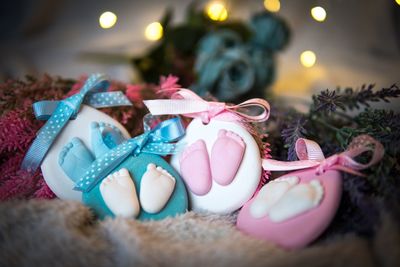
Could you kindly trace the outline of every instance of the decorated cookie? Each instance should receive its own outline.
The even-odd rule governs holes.
[[[53,192],[61,199],[77,200],[81,200],[82,194],[78,191],[73,190],[74,184],[72,180],[66,175],[59,164],[59,155],[73,137],[77,137],[83,145],[88,146],[91,141],[91,133],[90,124],[94,121],[99,121],[113,128],[118,129],[124,139],[130,137],[128,133],[121,124],[116,121],[106,114],[95,109],[99,107],[109,107],[125,105],[131,105],[128,99],[120,92],[115,91],[111,92],[106,92],[108,85],[107,78],[99,74],[95,74],[90,76],[80,91],[80,92],[62,101],[42,101],[34,104],[34,109],[36,118],[42,120],[47,120],[46,124],[40,129],[34,142],[30,148],[22,164],[22,168],[27,170],[34,171],[40,166],[45,180]],[[106,139],[112,139],[113,137],[104,132]],[[72,164],[71,162],[65,161],[65,164]]]
[[[342,191],[342,182],[340,173],[334,170],[328,171],[322,175],[317,176],[314,170],[309,170],[291,173],[272,181],[267,184],[248,202],[243,207],[239,213],[237,221],[237,228],[252,236],[274,242],[286,248],[294,248],[301,247],[316,239],[326,228],[333,218],[338,207]]]
[[[46,182],[55,194],[62,199],[81,200],[82,196],[80,192],[73,190],[74,185],[73,181],[67,176],[58,163],[60,162],[59,156],[62,151],[65,150],[66,146],[74,137],[80,139],[74,139],[79,141],[74,145],[90,147],[92,137],[92,133],[90,125],[95,121],[98,121],[111,127],[116,127],[125,139],[131,137],[124,127],[119,123],[104,113],[85,105],[81,109],[76,119],[70,121],[59,135],[48,152],[41,165],[41,169]],[[71,159],[66,159],[63,164],[71,164],[73,169],[76,166]],[[80,173],[83,170],[75,169],[76,172]],[[80,158],[76,158],[76,161],[80,161]],[[85,158],[81,159],[85,161]]]
[[[240,208],[254,193],[260,181],[261,173],[261,164],[259,148],[256,142],[250,133],[237,123],[230,122],[214,119],[207,124],[203,124],[201,119],[194,119],[187,128],[185,137],[180,142],[183,144],[187,144],[185,149],[180,153],[173,156],[171,160],[172,166],[180,172],[189,190],[191,205],[194,210],[204,210],[217,213],[230,213]]]
[[[83,193],[83,203],[90,207],[101,217],[112,216],[116,216],[136,218],[140,220],[156,220],[186,212],[188,208],[188,200],[186,188],[179,174],[161,157],[157,155],[145,153],[141,153],[137,156],[130,156],[111,173],[107,178],[103,180],[87,193]]]
[[[80,139],[75,137],[64,147],[59,156],[59,163],[62,169],[75,184],[75,189],[83,192],[82,201],[96,212],[100,217],[113,216],[119,216],[129,218],[136,218],[140,220],[161,219],[185,212],[188,207],[187,193],[183,182],[179,175],[161,156],[177,152],[177,146],[173,142],[183,136],[184,130],[179,119],[175,118],[159,123],[154,129],[147,128],[144,134],[130,139],[125,140],[117,128],[108,126],[104,123],[92,122],[91,127],[91,145],[87,148]]]
[[[262,170],[259,147],[253,136],[245,126],[248,121],[263,121],[268,118],[269,106],[265,100],[257,99],[250,100],[236,106],[229,106],[224,103],[205,101],[189,90],[182,89],[173,95],[173,100],[156,100],[144,101],[153,115],[170,114],[181,114],[188,117],[194,118],[187,127],[185,137],[178,143],[185,148],[171,158],[171,164],[182,176],[189,192],[191,208],[198,211],[205,211],[223,214],[229,213],[238,209],[251,198],[260,183]],[[259,116],[251,116],[237,111],[238,108],[252,107],[253,106],[260,107],[263,111]]]
[[[319,145],[310,140],[299,139],[296,144],[296,150],[300,161],[294,162],[281,162],[273,160],[263,160],[263,168],[270,170],[284,170],[305,169],[284,175],[264,185],[251,200],[246,203],[240,211],[237,220],[237,227],[242,231],[255,237],[273,242],[285,248],[302,248],[314,240],[327,228],[334,216],[339,205],[342,191],[342,179],[340,171],[344,171],[358,175],[363,175],[357,171],[366,168],[379,161],[383,155],[382,145],[370,137],[364,135],[354,139],[348,150],[340,154],[325,159]],[[361,164],[351,159],[366,151],[373,151],[374,155],[368,164]]]

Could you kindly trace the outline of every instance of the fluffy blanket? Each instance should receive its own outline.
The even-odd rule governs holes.
[[[12,201],[0,203],[0,267],[25,266],[155,266],[305,266],[309,267],[320,266],[400,266],[400,235],[398,222],[394,222],[389,216],[384,216],[379,228],[373,238],[367,239],[351,235],[338,237],[334,240],[327,240],[298,251],[285,251],[271,244],[249,237],[236,230],[234,226],[235,216],[222,216],[198,214],[190,212],[175,218],[168,218],[161,221],[142,222],[131,219],[108,219],[101,221],[94,218],[90,210],[80,203],[58,200],[32,200],[28,201]]]

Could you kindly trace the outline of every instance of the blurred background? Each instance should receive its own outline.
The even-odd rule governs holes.
[[[274,53],[274,81],[263,88],[288,99],[309,99],[312,94],[323,89],[349,86],[354,87],[372,83],[378,88],[387,87],[400,81],[400,0],[250,0],[244,1],[235,0],[217,1],[196,1],[196,10],[217,23],[226,23],[230,21],[250,21],[253,14],[267,10],[282,19],[290,30],[290,37],[287,44],[278,52]],[[158,24],[166,15],[167,8],[174,12],[170,17],[169,25],[178,25],[187,19],[187,10],[192,1],[181,0],[157,1],[114,1],[98,0],[94,1],[62,0],[57,1],[47,0],[15,0],[1,2],[0,23],[1,40],[0,45],[0,80],[11,78],[23,78],[25,74],[38,75],[45,73],[76,79],[85,74],[100,72],[109,74],[112,78],[127,82],[138,82],[145,80],[136,66],[132,63],[134,58],[142,57],[161,42],[163,33]],[[399,104],[394,102],[384,107],[393,107]],[[212,18],[213,12],[218,14],[217,18]],[[263,26],[255,30],[263,31]],[[193,47],[193,51],[197,51],[198,47]],[[185,37],[180,40],[185,43]]]

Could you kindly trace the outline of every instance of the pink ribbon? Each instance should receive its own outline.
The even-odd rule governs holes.
[[[210,119],[222,114],[230,114],[225,118],[235,120],[244,120],[250,122],[260,122],[265,121],[268,119],[270,112],[270,105],[266,100],[257,98],[251,99],[236,105],[231,105],[221,102],[206,101],[192,91],[187,89],[180,89],[171,96],[172,99],[167,99],[147,100],[143,101],[152,115],[181,115],[192,118],[200,118],[203,123],[209,123]],[[257,115],[249,115],[239,110],[241,109],[250,107],[258,107],[262,109],[261,113]]]
[[[311,168],[315,168],[317,176],[328,170],[338,170],[361,176],[366,176],[359,171],[367,168],[375,164],[381,160],[384,154],[384,149],[381,143],[368,135],[361,135],[354,138],[350,144],[347,150],[341,153],[325,158],[319,145],[315,142],[311,140],[301,138],[296,141],[295,148],[299,161],[286,162],[269,159],[263,159],[262,165],[265,170],[274,171],[287,171]],[[370,150],[372,153],[371,159],[367,163],[363,164],[356,161],[354,158]]]

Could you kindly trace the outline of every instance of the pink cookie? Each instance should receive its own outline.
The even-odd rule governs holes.
[[[298,185],[310,184],[310,182],[320,184],[323,189],[323,196],[315,207],[292,217],[288,219],[277,222],[277,215],[272,213],[262,217],[255,218],[251,211],[253,202],[257,199],[258,191],[255,196],[243,206],[238,215],[237,224],[238,229],[257,238],[263,239],[277,244],[285,248],[291,249],[300,248],[305,246],[316,239],[328,226],[333,218],[339,205],[342,191],[342,180],[340,172],[333,170],[329,170],[318,176],[314,169],[288,173],[281,178],[297,176],[299,179]],[[276,216],[274,220],[271,219],[272,215]],[[274,213],[283,213],[278,210]],[[294,206],[298,203],[293,203]]]

